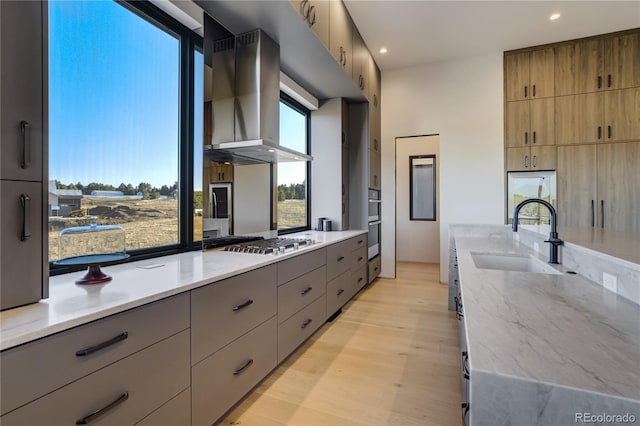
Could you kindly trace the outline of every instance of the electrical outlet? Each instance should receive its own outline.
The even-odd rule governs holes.
[[[603,272],[603,286],[607,289],[613,292],[617,293],[617,277],[613,275]]]

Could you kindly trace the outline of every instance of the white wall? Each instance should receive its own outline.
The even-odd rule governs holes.
[[[382,277],[395,277],[395,158],[395,138],[400,136],[440,134],[441,180],[440,215],[440,280],[447,282],[448,260],[448,226],[452,223],[503,223],[504,194],[503,161],[503,81],[502,51],[492,54],[466,58],[422,66],[382,72],[382,206]]]
[[[440,187],[440,168],[439,135],[430,136],[401,138],[396,139],[396,237],[398,244],[396,244],[396,255],[397,261],[402,261],[432,263],[439,263],[440,251],[439,245],[440,189],[436,189],[436,221],[410,220],[410,180],[409,157],[413,155],[436,155],[436,187]]]

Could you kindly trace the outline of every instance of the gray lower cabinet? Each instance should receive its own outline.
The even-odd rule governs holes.
[[[191,342],[192,356],[192,365],[200,361],[276,314],[277,305],[276,274],[276,264],[265,267],[220,281],[195,290],[191,291],[191,326],[192,338]]]
[[[328,317],[332,316],[335,313],[347,303],[355,293],[355,285],[354,287],[350,271],[346,271],[331,281],[327,283],[326,296],[326,312]]]
[[[332,245],[327,248],[327,280],[331,280],[348,270],[351,266],[351,262],[353,243],[352,239],[344,241]]]
[[[381,256],[377,256],[368,262],[368,282],[370,283],[378,277],[380,273],[381,265]]]
[[[355,271],[351,273],[351,279],[354,285],[355,290],[354,295],[360,290],[368,283],[367,278],[367,266],[366,264],[361,267]]]
[[[297,312],[326,292],[326,267],[323,266],[278,287],[278,323],[280,324]]]
[[[48,337],[4,351],[0,355],[0,364],[2,369],[1,392],[1,413],[4,414],[59,388],[139,351],[181,331],[189,328],[189,294],[182,294],[156,302]]]
[[[326,249],[322,248],[317,250],[294,257],[277,263],[278,286],[288,282],[295,278],[299,277],[326,264]]]
[[[258,383],[277,365],[277,350],[276,346],[277,332],[277,321],[275,315],[273,317],[217,352],[192,367],[192,425],[211,425],[217,420]]]
[[[295,314],[278,327],[278,363],[282,362],[291,353],[317,330],[326,320],[326,297],[324,294],[310,304]]]
[[[99,421],[100,425],[128,425],[137,423],[173,397],[189,387],[189,331],[185,330],[181,332],[80,379],[33,402],[2,416],[1,423],[5,426],[22,425],[26,426],[41,425],[56,425],[86,424]]]
[[[191,424],[191,395],[190,388],[185,390],[176,396],[136,424],[138,426],[185,426]]]

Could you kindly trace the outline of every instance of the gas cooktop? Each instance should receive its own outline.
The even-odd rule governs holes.
[[[263,240],[230,245],[225,247],[223,251],[257,254],[272,254],[274,255],[283,254],[291,250],[296,250],[300,248],[314,244],[314,240],[306,238],[290,238],[278,237],[280,238],[267,239]]]

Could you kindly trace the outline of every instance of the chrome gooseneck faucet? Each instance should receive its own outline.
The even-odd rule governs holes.
[[[517,232],[518,228],[518,217],[520,209],[524,206],[531,203],[538,203],[548,208],[550,212],[550,222],[551,230],[549,235],[549,239],[544,241],[550,243],[549,263],[558,264],[558,246],[565,244],[562,240],[558,238],[557,227],[557,214],[553,206],[545,200],[539,199],[527,199],[518,204],[514,209],[513,218],[513,232]]]

